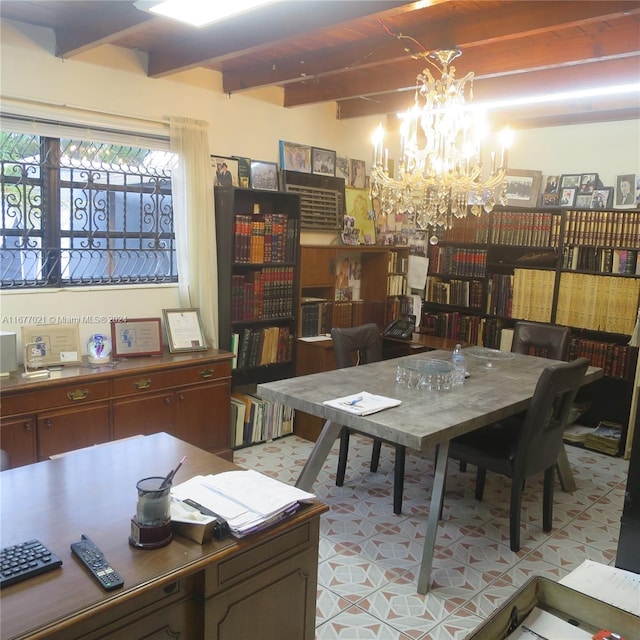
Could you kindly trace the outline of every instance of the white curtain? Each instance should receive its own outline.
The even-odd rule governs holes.
[[[171,116],[170,121],[170,136],[171,150],[178,154],[178,166],[172,173],[172,189],[179,278],[179,295],[181,308],[199,308],[204,331],[209,346],[218,348],[218,294],[217,259],[213,189],[213,178],[209,152],[208,123],[187,118]]]

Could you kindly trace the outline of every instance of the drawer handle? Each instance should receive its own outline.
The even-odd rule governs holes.
[[[68,398],[72,401],[78,401],[86,399],[89,395],[89,389],[77,389],[67,393]]]
[[[215,374],[215,370],[213,369],[207,369],[200,371],[200,377],[204,379],[210,378]]]
[[[134,385],[138,390],[142,390],[150,388],[152,383],[151,379],[147,378],[148,379],[142,379],[134,381]]]

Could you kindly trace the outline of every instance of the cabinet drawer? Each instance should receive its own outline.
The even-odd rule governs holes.
[[[169,369],[161,371],[146,373],[118,378],[113,381],[114,389],[114,396],[122,396],[139,393],[170,388],[226,378],[230,377],[230,361],[205,364],[177,369]]]
[[[78,382],[72,385],[66,385],[58,388],[45,390],[38,393],[36,397],[36,409],[40,410],[66,406],[74,406],[93,401],[109,398],[109,385],[108,381],[101,381],[88,383],[82,382]]]
[[[7,395],[3,395],[0,400],[0,404],[1,414],[3,418],[13,415],[27,413],[31,413],[36,410],[37,402],[37,394],[33,393],[16,393],[18,394]]]

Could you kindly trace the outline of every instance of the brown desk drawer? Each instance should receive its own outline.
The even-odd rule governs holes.
[[[150,391],[172,388],[180,386],[227,378],[231,376],[230,361],[204,364],[196,366],[182,368],[178,370],[172,369],[117,378],[113,381],[114,389],[114,396],[122,396]]]
[[[77,383],[65,385],[57,388],[40,391],[36,394],[36,408],[39,410],[65,406],[73,406],[97,400],[105,399],[109,398],[109,381],[89,382],[91,383],[78,381]]]
[[[0,404],[1,414],[3,418],[7,416],[33,412],[36,410],[36,406],[37,394],[33,393],[16,393],[18,394],[7,395],[3,395],[0,400]]]

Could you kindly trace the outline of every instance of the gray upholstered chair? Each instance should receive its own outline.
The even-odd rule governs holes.
[[[570,343],[570,331],[569,327],[558,325],[525,321],[519,321],[515,323],[511,352],[532,355],[558,360],[567,360]]]
[[[453,439],[450,444],[448,457],[477,466],[475,498],[482,500],[487,470],[511,477],[510,519],[510,545],[513,552],[520,549],[520,516],[523,487],[526,478],[544,471],[543,500],[543,531],[550,531],[552,526],[554,470],[562,442],[562,437],[569,410],[589,364],[587,359],[579,358],[571,362],[554,362],[545,367],[538,381],[528,410],[524,413]]]
[[[347,328],[332,328],[331,333],[337,368],[343,368],[370,363],[382,360],[382,339],[378,327],[374,322],[355,327]],[[400,515],[402,508],[402,504],[406,447],[389,442],[395,449],[394,486],[393,507],[394,513]],[[338,466],[336,478],[336,486],[343,486],[346,470],[350,434],[351,430],[343,426],[340,435],[340,445]],[[370,467],[372,472],[377,471],[380,455],[382,440],[378,438],[374,438]]]

